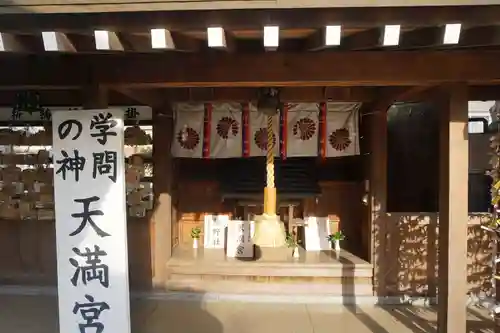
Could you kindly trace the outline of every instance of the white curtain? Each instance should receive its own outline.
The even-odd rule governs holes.
[[[267,151],[266,149],[267,141],[267,116],[262,113],[257,111],[255,108],[251,107],[249,114],[249,131],[250,133],[249,138],[250,156],[265,156]],[[279,150],[279,115],[275,115],[273,118],[273,137],[274,147],[273,149],[275,156],[278,156]]]
[[[174,105],[175,119],[175,128],[172,146],[172,154],[174,157],[178,157],[201,158],[203,153],[204,121],[204,104],[200,103],[179,103]]]
[[[287,126],[286,131],[286,157],[292,157],[317,156],[318,152],[319,114],[319,103],[289,103],[286,109],[286,122]]]
[[[356,155],[360,155],[359,142],[359,130],[358,126],[359,110],[361,104],[357,103],[327,103],[326,122],[326,157],[338,157]]]
[[[210,145],[210,158],[223,158],[242,157],[242,108],[240,103],[214,103],[212,107]]]

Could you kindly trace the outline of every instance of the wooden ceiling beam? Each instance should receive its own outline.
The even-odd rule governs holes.
[[[383,32],[383,28],[372,28],[360,32],[354,33],[350,35],[343,38],[341,42],[341,48],[345,50],[367,50],[374,49],[378,48],[382,46]]]
[[[80,89],[62,90],[35,90],[40,97],[40,104],[43,106],[59,106],[57,107],[66,106],[83,106],[85,99],[84,93],[80,86]],[[113,90],[108,90],[109,104],[112,105],[147,105],[138,101]],[[18,99],[18,93],[23,91],[9,90],[0,90],[0,106],[5,107],[13,107]]]
[[[100,53],[110,51],[144,51],[151,51],[151,47],[146,49],[143,41],[128,33],[119,33],[112,31],[102,30],[97,32],[68,33],[64,33],[67,39],[73,46],[78,53],[91,54]]]
[[[410,30],[403,33],[400,38],[400,44],[397,49],[406,50],[433,47],[442,45],[444,33],[444,26],[437,26],[435,27],[427,27]]]
[[[340,26],[326,26],[321,28],[316,30],[316,31],[306,38],[305,43],[305,49],[309,51],[317,51],[337,47],[339,46],[341,41],[342,35]],[[339,33],[335,36],[328,36],[328,30],[329,28],[336,33]],[[340,40],[336,40],[338,36]],[[329,38],[333,38],[333,40],[329,40]]]
[[[458,44],[443,45],[445,26],[428,27],[411,30],[406,32],[402,35],[402,39],[398,49],[405,50],[414,50],[428,48],[434,48],[438,47],[443,49],[456,48],[464,48],[487,47],[500,45],[500,26],[496,25],[491,26],[481,26],[465,28],[462,30]]]
[[[459,42],[458,47],[463,48],[496,46],[500,45],[500,26],[496,25],[491,26],[480,26],[476,27],[466,28],[462,31]]]
[[[150,38],[146,35],[142,35],[130,33],[121,33],[120,31],[117,35],[121,43],[126,51],[143,52],[150,52],[152,51]]]
[[[498,85],[488,85],[484,86],[471,86],[468,88],[468,92],[469,100],[479,101],[483,101],[500,100],[500,86]]]
[[[358,102],[371,101],[375,96],[375,89],[368,87],[285,87],[280,89],[280,98],[284,101],[296,102],[307,101],[336,100],[334,101],[354,101]],[[195,102],[204,101],[248,101],[257,99],[257,88],[227,88],[221,87],[219,88],[177,88],[165,89],[164,92],[168,97],[167,99],[173,101],[191,101]]]
[[[94,38],[90,33],[84,34],[66,33],[67,38],[69,39],[75,48],[77,53],[95,53],[96,51],[95,42]]]
[[[175,46],[175,50],[183,52],[196,52],[204,48],[203,41],[199,39],[193,38],[182,33],[177,31],[170,31],[171,37]]]
[[[179,32],[173,31],[168,30],[163,28],[153,28],[146,34],[148,35],[149,49],[148,51],[155,50],[165,50],[187,52],[194,52],[198,51],[203,47],[202,40],[191,37]],[[141,33],[142,37],[146,36],[145,32]]]
[[[156,49],[152,48],[152,39],[150,31],[141,30],[137,32],[124,32],[114,33],[112,38],[115,42],[115,50],[121,50],[139,52],[151,52],[168,50],[186,52],[195,52],[200,50],[204,46],[201,40],[187,36],[181,33],[165,30],[165,47]],[[88,34],[81,34],[69,33],[66,34],[68,38],[74,45],[77,51],[83,53],[99,53],[100,51],[96,49],[94,37]]]
[[[284,38],[280,39],[278,48],[271,48],[267,49],[263,44],[262,39],[256,39],[237,38],[235,41],[235,48],[237,52],[242,54],[245,53],[252,54],[261,53],[267,51],[276,51],[288,53],[293,52],[301,52],[308,49],[306,45],[308,39],[304,38]]]
[[[206,31],[207,31],[207,46],[214,49],[227,51],[231,52],[235,51],[235,41],[233,36],[228,31],[221,27],[208,27]]]
[[[0,32],[0,52],[28,52],[29,50],[20,39],[19,37],[13,34]]]
[[[453,52],[439,51],[386,52],[378,51],[375,52],[331,52],[297,53],[276,52],[255,54],[210,54],[202,57],[196,54],[163,53],[118,55],[110,54],[81,55],[68,53],[65,57],[44,53],[35,58],[18,55],[14,56],[3,55],[0,59],[4,68],[0,81],[0,87],[69,87],[87,84],[92,72],[92,80],[111,87],[116,86],[132,88],[175,87],[222,87],[303,86],[376,86],[393,85],[398,86],[439,84],[453,82],[463,82],[473,84],[489,84],[500,82],[500,70],[500,51],[457,51]]]
[[[497,24],[500,16],[500,6],[477,5],[477,6],[379,7],[362,7],[291,9],[281,9],[267,10],[263,9],[227,10],[195,10],[130,12],[100,13],[89,13],[77,15],[66,13],[43,15],[33,15],[19,14],[3,15],[0,21],[0,31],[8,32],[21,30],[37,32],[44,31],[78,32],[99,29],[115,31],[139,31],[144,28],[161,26],[173,31],[203,31],[209,26],[218,25],[230,30],[260,29],[263,25],[279,25],[280,29],[309,28],[315,29],[336,22],[342,25],[363,28],[381,27],[387,24],[399,24],[406,26],[418,27],[445,24],[451,22],[460,22],[465,26]]]
[[[178,102],[205,102],[209,101],[228,102],[245,102],[256,100],[257,94],[257,88],[169,88],[165,89],[143,89],[139,90],[127,89],[114,89],[108,91],[110,105],[138,105],[161,106],[165,101]],[[377,89],[370,87],[309,87],[299,88],[287,87],[281,89],[281,99],[286,102],[311,102],[329,100],[351,102],[370,102],[376,97]],[[82,104],[84,99],[81,90],[75,89],[71,90],[43,90],[37,91],[40,97],[41,104],[45,106],[77,106]],[[0,106],[11,106],[15,104],[18,91],[8,90],[0,90]]]
[[[432,85],[420,85],[418,86],[396,87],[385,87],[379,95],[383,97],[380,99],[391,105],[398,102],[419,102],[428,99],[428,96],[432,96],[436,94],[440,87]]]
[[[72,42],[66,34],[59,32],[49,31],[51,32],[42,32],[42,39],[44,46],[45,51],[62,52],[76,52],[76,48]]]
[[[282,101],[297,102],[309,102],[329,100],[335,101],[356,102],[368,103],[376,100],[382,96],[391,102],[405,100],[417,101],[431,92],[431,87],[423,86],[419,87],[305,87],[301,88],[287,87],[281,89]],[[255,100],[256,88],[166,88],[168,89],[124,90],[119,91],[109,90],[109,105],[152,105],[154,100],[148,96],[160,96],[166,100],[174,102],[204,102],[208,101],[233,102],[241,102]],[[83,97],[80,89],[70,90],[39,90],[40,102],[43,106],[77,106],[82,105]],[[469,86],[469,100],[487,101],[494,100],[500,100],[500,85],[493,85],[489,86]],[[15,104],[18,91],[10,90],[0,90],[0,107],[11,107]]]
[[[135,90],[124,88],[116,88],[112,89],[119,93],[137,102],[142,105],[147,105],[153,107],[159,107],[165,104],[166,99],[162,93],[157,90]]]
[[[452,2],[448,0],[378,0],[375,4],[373,0],[339,1],[326,2],[318,0],[312,0],[305,2],[291,0],[275,1],[234,1],[230,0],[222,1],[212,1],[208,3],[198,3],[201,1],[135,0],[114,0],[107,2],[92,0],[74,1],[23,0],[0,2],[0,14],[32,13],[36,14],[59,13],[86,13],[103,12],[107,13],[120,12],[138,12],[211,9],[209,10],[246,9],[258,8],[276,10],[290,8],[310,8],[327,7],[336,8],[345,6],[368,7],[376,6],[385,7],[407,7],[430,6],[434,7],[441,6],[447,7],[458,6],[490,5],[499,4],[499,0],[456,0]]]
[[[101,51],[124,51],[125,47],[118,33],[113,31],[103,30],[95,30],[94,33],[95,49]]]
[[[317,30],[316,31],[306,38],[305,45],[305,49],[309,51],[316,51],[323,50],[329,48],[325,43],[326,35],[325,27]]]
[[[324,100],[343,101],[354,101],[365,102],[374,100],[376,96],[376,90],[372,87],[324,87]]]

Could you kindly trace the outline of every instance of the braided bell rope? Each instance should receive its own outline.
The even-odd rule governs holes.
[[[273,149],[273,116],[267,116],[267,137],[266,172],[266,184],[268,188],[274,188],[275,186],[274,160]]]

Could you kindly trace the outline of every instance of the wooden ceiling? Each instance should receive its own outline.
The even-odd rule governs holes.
[[[164,28],[172,39],[174,47],[167,51],[196,52],[210,52],[207,42],[207,28],[217,26],[225,29],[226,51],[249,53],[265,51],[262,37],[264,25],[280,26],[280,43],[277,52],[302,52],[323,50],[327,48],[331,51],[394,50],[477,48],[498,48],[500,44],[500,6],[454,6],[446,7],[327,8],[319,9],[192,11],[65,14],[22,14],[2,15],[0,21],[0,31],[5,49],[12,52],[37,53],[45,51],[41,32],[56,32],[60,52],[97,53],[94,37],[94,30],[104,30],[109,32],[109,39],[113,41],[112,49],[116,51],[148,53],[163,51],[151,49],[151,28]],[[385,25],[401,25],[400,44],[396,47],[383,47],[382,42]],[[460,42],[455,45],[443,45],[444,28],[447,23],[460,23],[462,27]],[[325,27],[329,25],[340,25],[342,29],[342,38],[339,46],[330,47],[324,46]]]
[[[435,26],[418,28],[405,26],[401,27],[400,41],[398,46],[383,46],[384,27],[367,28],[342,27],[341,40],[340,45],[330,46],[325,45],[325,28],[311,29],[282,29],[279,34],[280,42],[276,52],[307,52],[324,50],[333,51],[386,51],[430,49],[442,50],[487,48],[488,49],[500,49],[500,26],[494,25],[487,26],[469,26],[462,29],[459,44],[443,44],[445,26]],[[144,53],[173,52],[198,52],[207,53],[214,52],[213,48],[208,48],[207,32],[202,30],[172,31],[166,30],[173,42],[173,48],[157,49],[152,48],[150,32],[142,31],[131,32],[115,31],[107,31],[108,37],[113,42],[109,50],[100,50],[96,49],[95,37],[93,32],[77,32],[65,33],[57,31],[53,31],[58,41],[58,52],[71,53],[75,52],[89,54],[115,52]],[[223,47],[219,47],[215,51],[222,51],[244,53],[250,53],[270,51],[264,47],[262,30],[249,30],[224,30],[226,43]],[[0,32],[6,52],[28,53],[40,53],[45,51],[42,32]]]
[[[499,24],[500,5],[482,5],[480,6],[400,7],[317,8],[310,9],[302,8],[269,10],[263,9],[230,10],[164,11],[142,11],[112,13],[108,12],[97,13],[61,14],[33,14],[27,11],[22,14],[7,14],[1,16],[0,25],[0,31],[60,31],[64,32],[77,31],[92,31],[96,29],[123,31],[145,31],[155,27],[161,27],[175,31],[183,31],[204,30],[209,26],[221,26],[229,30],[243,30],[254,29],[259,30],[266,25],[278,25],[283,29],[319,28],[326,25],[339,24],[350,27],[371,28],[388,24],[399,24],[412,27],[421,27],[460,22],[466,26],[488,25]]]
[[[382,7],[401,6],[405,7],[420,6],[471,6],[500,4],[500,0],[379,0],[375,1],[371,0],[282,0],[278,1],[260,0],[247,0],[243,1],[235,0],[115,0],[67,0],[63,1],[55,0],[2,0],[0,4],[0,14],[27,13],[80,13],[148,11],[198,10],[263,9],[308,8],[317,8],[372,7]]]
[[[341,100],[372,101],[383,91],[415,86],[428,87],[459,82],[470,85],[471,99],[500,99],[500,6],[478,6],[452,7],[380,8],[358,8],[267,10],[178,11],[74,14],[22,14],[0,15],[0,31],[5,52],[0,52],[2,71],[0,78],[0,104],[8,104],[10,91],[30,90],[45,91],[46,104],[59,105],[69,99],[79,100],[74,93],[87,85],[96,84],[116,92],[111,98],[118,101],[130,98],[143,104],[159,104],[165,100],[247,100],[255,97],[255,88],[265,86],[283,86],[284,100]],[[176,46],[170,49],[152,49],[150,30],[163,28]],[[263,26],[280,26],[279,47],[271,52],[263,44]],[[208,48],[207,27],[221,26],[225,35],[226,47]],[[385,25],[401,25],[399,45],[389,47],[382,44]],[[443,45],[444,28],[448,23],[461,23],[459,44]],[[328,25],[341,25],[342,37],[339,46],[325,46],[325,32]],[[95,30],[107,31],[111,50],[96,50]],[[52,32],[59,51],[45,51],[42,32]]]

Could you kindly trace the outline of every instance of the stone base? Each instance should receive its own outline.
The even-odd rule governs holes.
[[[287,262],[292,260],[292,251],[293,249],[285,247],[265,247],[255,246],[254,251],[255,249],[254,256],[256,261],[265,262]]]
[[[286,246],[285,232],[285,228],[284,224],[277,215],[272,216],[263,214],[255,217],[255,231],[253,239],[254,244],[258,247],[265,248],[278,248]]]

